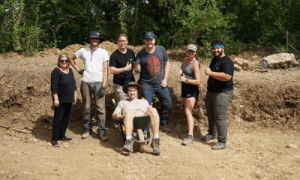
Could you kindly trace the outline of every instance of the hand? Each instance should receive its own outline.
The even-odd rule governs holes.
[[[84,70],[85,69],[81,69],[77,72],[83,76]]]
[[[127,72],[128,71],[131,71],[132,67],[132,64],[128,62],[125,68]]]
[[[76,97],[75,100],[73,103],[73,105],[76,104],[77,100],[76,102]]]
[[[185,77],[183,72],[181,77],[180,75],[180,82],[186,83],[186,77]]]
[[[205,72],[206,75],[210,75],[211,71],[211,70],[208,66],[205,71]]]
[[[97,93],[97,98],[101,98],[104,97],[105,93],[106,86],[105,88],[105,86],[101,86],[101,87]]]
[[[55,107],[59,107],[59,103],[60,104],[58,99],[54,100],[54,105]]]
[[[166,87],[167,85],[167,80],[164,80],[163,78],[161,85],[162,87]]]
[[[136,72],[140,72],[141,70],[141,65],[139,63],[135,68],[135,69]]]

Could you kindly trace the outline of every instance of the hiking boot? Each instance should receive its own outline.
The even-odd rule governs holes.
[[[160,155],[160,146],[159,148],[160,143],[160,139],[159,138],[155,138],[155,140],[153,137],[150,147],[153,148],[153,153],[156,155]]]
[[[125,144],[122,149],[123,151],[128,152],[133,152],[133,149],[134,141],[131,139],[127,140],[126,140]]]
[[[59,147],[59,145],[57,141],[51,141],[52,146],[57,147]]]
[[[189,137],[188,136],[188,134],[182,134],[184,135],[179,135],[179,138],[182,139]]]
[[[187,135],[187,136],[182,143],[182,145],[188,146],[189,145],[194,143],[194,137],[191,135]]]
[[[211,141],[209,140],[217,139],[217,135],[206,134],[205,136],[201,138],[201,141]]]
[[[107,142],[108,141],[108,137],[104,134],[101,135],[99,132],[99,137],[102,142]]]
[[[86,139],[86,138],[90,137],[90,135],[94,132],[92,131],[85,131],[82,135],[82,139]]]
[[[73,138],[69,138],[65,136],[59,140],[67,141],[71,141],[72,139]]]
[[[169,129],[166,125],[162,125],[159,127],[163,132],[167,133],[171,133],[170,127]]]
[[[218,143],[213,146],[212,145],[212,150],[219,150],[227,148],[227,147],[226,143],[220,142],[218,142]]]

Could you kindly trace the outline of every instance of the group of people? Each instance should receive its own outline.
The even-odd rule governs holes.
[[[122,151],[133,152],[134,139],[132,139],[133,123],[134,117],[149,115],[153,137],[151,145],[154,154],[160,155],[160,148],[159,129],[169,134],[171,130],[167,125],[167,116],[172,104],[170,93],[168,86],[169,62],[169,58],[164,47],[155,44],[155,35],[151,32],[147,32],[144,36],[145,48],[138,52],[136,56],[132,50],[126,47],[128,43],[128,36],[122,32],[117,38],[118,49],[109,56],[107,51],[98,47],[103,40],[98,31],[91,31],[86,39],[90,46],[80,49],[73,55],[69,57],[64,53],[58,56],[58,67],[53,70],[51,76],[51,88],[55,110],[52,132],[52,138],[51,142],[53,146],[58,146],[58,140],[69,141],[73,139],[65,136],[66,129],[69,121],[72,104],[76,103],[76,91],[75,81],[72,69],[68,67],[70,63],[78,73],[82,76],[80,90],[83,102],[83,114],[84,130],[82,135],[82,139],[86,139],[93,133],[92,128],[92,122],[91,103],[94,98],[97,111],[98,132],[100,140],[104,142],[108,141],[105,125],[106,118],[105,99],[105,92],[108,75],[108,66],[113,76],[113,87],[115,92],[115,96],[118,104],[112,116],[115,120],[123,120],[125,131],[126,140]],[[218,139],[218,143],[211,147],[214,150],[226,149],[227,131],[227,124],[226,115],[230,99],[233,93],[233,64],[229,57],[225,55],[224,51],[225,45],[223,41],[219,40],[213,40],[211,44],[214,57],[209,66],[205,69],[205,74],[209,76],[207,92],[205,100],[209,125],[208,134],[200,139],[203,141]],[[194,142],[194,137],[193,133],[194,125],[193,110],[199,94],[199,86],[201,82],[200,69],[200,64],[196,58],[197,50],[197,46],[193,44],[187,45],[187,56],[183,61],[180,70],[180,80],[182,88],[181,94],[187,121],[187,125],[188,133],[179,137],[183,138],[182,144],[187,146]],[[154,94],[159,99],[161,106],[159,111],[152,107]],[[85,68],[81,69],[76,65],[75,60],[79,58],[83,60]],[[133,75],[133,71],[140,74],[137,84]]]

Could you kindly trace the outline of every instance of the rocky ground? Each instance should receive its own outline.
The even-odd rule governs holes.
[[[24,58],[25,54],[21,52],[12,52],[0,55],[0,115],[0,179],[145,179],[253,179],[300,179],[300,157],[299,144],[300,82],[299,67],[273,70],[259,70],[255,67],[263,56],[276,53],[271,47],[257,47],[230,58],[239,57],[248,60],[253,68],[248,71],[234,72],[234,94],[231,100],[227,118],[229,126],[228,148],[221,151],[212,151],[211,146],[215,144],[215,140],[207,143],[201,142],[200,138],[206,134],[207,128],[206,110],[204,104],[207,77],[204,73],[207,60],[201,60],[201,76],[200,95],[194,111],[195,123],[195,144],[186,147],[181,145],[181,141],[178,136],[186,132],[186,121],[180,94],[179,71],[180,65],[185,53],[185,45],[176,50],[172,49],[167,50],[170,57],[170,73],[168,82],[171,92],[173,104],[168,117],[168,123],[173,133],[167,134],[160,132],[162,154],[158,156],[153,156],[151,147],[147,147],[147,153],[139,153],[135,146],[135,153],[127,154],[122,153],[122,139],[119,133],[118,123],[110,118],[113,108],[111,101],[113,97],[112,78],[110,74],[106,101],[108,118],[107,122],[109,141],[105,143],[100,142],[96,133],[91,137],[85,140],[81,140],[82,126],[81,116],[82,102],[79,89],[80,85],[80,75],[75,73],[79,96],[77,103],[73,106],[71,119],[67,131],[67,136],[74,139],[70,142],[59,142],[60,148],[50,146],[51,132],[51,125],[53,117],[52,99],[50,92],[50,73],[57,66],[57,55],[63,51],[73,55],[82,45],[71,45],[62,50],[53,48],[36,54],[30,58]],[[111,54],[118,46],[110,42],[104,42],[99,46],[106,49]],[[83,68],[82,60],[76,60],[77,65]],[[136,52],[144,47],[131,47]],[[155,99],[154,107],[159,108],[159,102]],[[95,121],[94,131],[97,127]]]

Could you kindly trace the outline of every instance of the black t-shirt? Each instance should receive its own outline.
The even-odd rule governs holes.
[[[225,56],[219,59],[215,58],[213,58],[209,67],[210,67],[211,71],[216,72],[223,72],[232,76],[232,78],[228,81],[220,81],[209,76],[208,83],[208,88],[207,88],[210,92],[217,93],[233,90],[233,82],[234,66],[232,61],[229,57],[225,55]]]
[[[161,83],[164,77],[164,67],[165,69],[164,63],[169,60],[169,58],[164,47],[162,46],[155,45],[155,51],[152,53],[148,53],[145,49],[145,48],[140,51],[137,53],[135,67],[139,64],[141,64],[140,80],[140,84],[143,88],[148,89],[152,89],[159,88],[161,87]]]
[[[58,98],[60,102],[74,102],[74,92],[76,89],[76,82],[73,73],[72,69],[69,68],[69,73],[67,74],[63,73],[59,68],[56,68],[52,71],[51,76],[51,90],[52,94],[56,93],[58,94]]]
[[[133,50],[127,48],[127,52],[125,53],[121,53],[118,49],[111,54],[109,65],[110,66],[117,68],[122,68],[126,66],[131,58],[133,63],[135,60],[135,55]],[[114,74],[113,79],[113,83],[116,84],[123,86],[124,85],[129,84],[127,83],[131,81],[135,81],[135,80],[131,69],[131,71],[126,71],[119,74]]]

